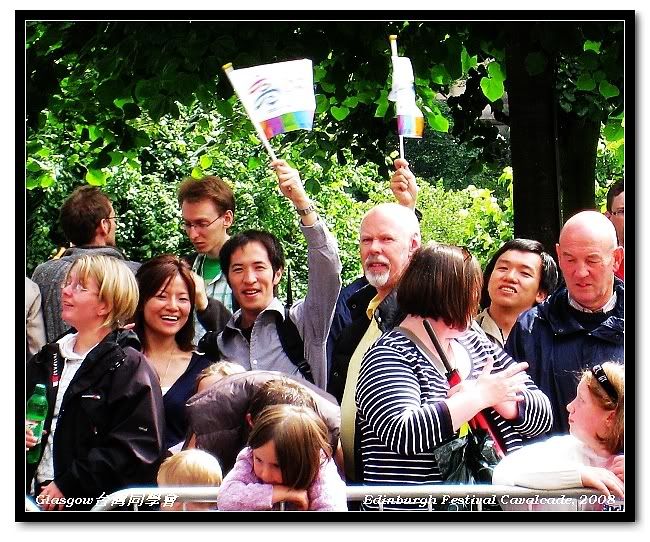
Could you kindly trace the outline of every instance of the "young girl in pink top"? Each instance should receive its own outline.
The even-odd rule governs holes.
[[[287,510],[318,510],[347,511],[345,486],[332,459],[332,452],[326,427],[318,415],[311,408],[288,405],[276,405],[265,408],[257,419],[248,440],[248,446],[240,452],[233,468],[224,479],[218,497],[218,510],[266,510],[279,509],[279,502],[285,502]]]

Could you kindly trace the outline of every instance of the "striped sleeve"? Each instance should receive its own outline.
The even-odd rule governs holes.
[[[440,400],[422,403],[422,389],[414,369],[416,353],[410,353],[391,346],[390,341],[380,341],[367,352],[362,361],[356,393],[356,400],[359,413],[373,429],[374,433],[385,446],[392,452],[407,456],[429,451],[451,438],[454,434],[450,415],[446,403],[442,400],[446,395],[446,387],[440,382]]]
[[[525,400],[519,403],[519,415],[517,419],[510,420],[510,424],[515,431],[521,435],[530,438],[543,434],[551,428],[553,415],[550,402],[548,398],[535,384],[526,372],[526,388],[522,393]],[[480,345],[491,351],[488,354],[493,356],[495,360],[493,372],[502,371],[517,362],[509,354],[496,344],[491,343]],[[488,355],[483,355],[481,369],[487,360]]]

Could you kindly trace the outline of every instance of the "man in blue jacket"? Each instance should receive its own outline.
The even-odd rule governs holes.
[[[604,215],[594,211],[584,211],[575,215],[565,223],[556,246],[559,265],[567,285],[558,289],[542,303],[522,314],[510,333],[504,349],[517,360],[529,362],[528,374],[549,398],[553,409],[554,420],[550,434],[569,433],[567,405],[575,398],[578,375],[582,369],[607,361],[624,361],[624,282],[614,276],[623,258],[623,250],[618,244],[614,227]]]

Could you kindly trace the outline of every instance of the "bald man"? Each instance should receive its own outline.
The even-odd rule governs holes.
[[[354,398],[360,365],[364,354],[383,332],[389,330],[402,319],[397,306],[394,289],[415,250],[420,246],[421,240],[419,222],[413,210],[407,206],[391,203],[383,203],[374,207],[363,217],[360,228],[360,254],[365,278],[369,283],[352,295],[348,301],[352,323],[341,331],[334,345],[332,369],[328,389],[341,403],[341,440],[344,452],[347,480],[360,481],[357,468],[361,463],[355,456],[360,448],[355,444],[356,424],[356,407]],[[407,169],[399,168],[393,176],[393,184],[397,176],[412,175]]]
[[[614,276],[623,258],[623,249],[618,245],[614,225],[603,215],[594,211],[583,211],[570,218],[563,227],[556,247],[559,265],[564,277],[566,285],[555,292],[542,303],[524,313],[514,326],[504,348],[515,360],[529,362],[528,374],[549,398],[553,408],[554,421],[550,434],[569,433],[567,405],[576,397],[577,374],[583,369],[605,361],[624,361],[624,282]]]

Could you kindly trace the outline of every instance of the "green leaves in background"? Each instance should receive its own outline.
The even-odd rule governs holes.
[[[484,95],[487,97],[490,102],[494,102],[502,97],[505,91],[504,83],[505,79],[505,74],[504,74],[500,63],[496,61],[492,61],[487,65],[488,76],[480,79],[480,86]]]
[[[101,170],[89,169],[85,175],[85,179],[90,185],[97,186],[103,186],[106,184],[106,180],[108,176],[107,173]]]

